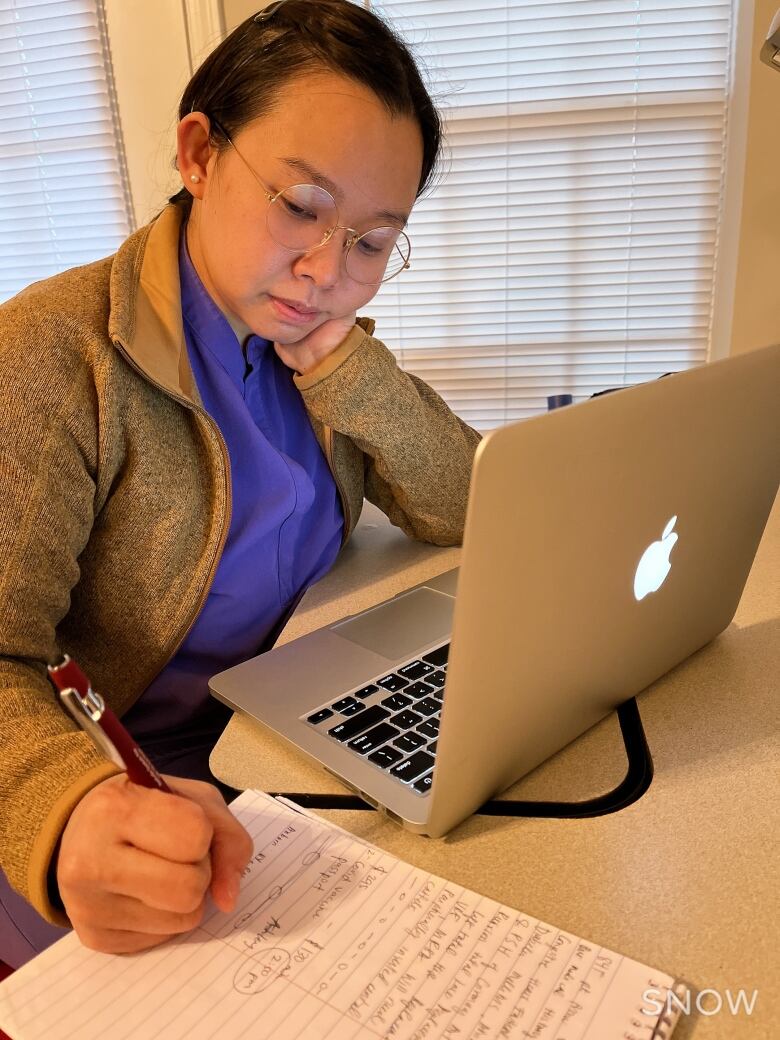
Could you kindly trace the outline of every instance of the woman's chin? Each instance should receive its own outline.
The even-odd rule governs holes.
[[[248,315],[245,321],[252,334],[268,341],[285,345],[293,345],[301,341],[312,330],[307,328],[292,328],[284,323],[270,319],[266,316],[257,316],[253,321],[253,316]]]
[[[327,321],[327,317],[318,315],[305,322],[292,323],[282,320],[263,322],[264,326],[269,330],[267,338],[271,338],[280,345],[291,346],[299,343],[314,332]]]

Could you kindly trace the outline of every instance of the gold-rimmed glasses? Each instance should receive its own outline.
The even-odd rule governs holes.
[[[398,227],[388,226],[377,227],[361,234],[355,229],[339,224],[337,205],[331,194],[321,186],[310,184],[296,184],[275,192],[268,187],[249,163],[224,129],[212,120],[231,145],[242,162],[262,189],[269,204],[266,220],[269,233],[277,243],[294,252],[305,253],[327,244],[337,230],[347,231],[344,243],[345,269],[350,278],[361,284],[378,284],[388,281],[410,266],[411,243],[405,232]]]

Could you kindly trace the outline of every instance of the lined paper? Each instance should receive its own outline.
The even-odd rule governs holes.
[[[151,951],[122,957],[87,951],[71,933],[0,984],[0,1026],[16,1040],[130,1040],[230,1040],[243,1037],[306,1040],[404,1040],[536,1038],[564,1040],[650,1040],[658,1018],[642,993],[670,990],[674,979],[593,943],[411,866],[316,817],[303,814],[262,793],[248,791],[230,806],[254,839],[254,854],[245,872],[236,911],[228,916],[213,907],[198,929]]]

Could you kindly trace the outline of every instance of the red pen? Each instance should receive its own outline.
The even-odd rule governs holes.
[[[90,681],[72,658],[67,653],[58,665],[48,665],[48,673],[65,707],[78,725],[107,757],[127,772],[128,777],[133,783],[150,788],[156,788],[169,793],[173,793],[160,774],[100,695],[93,690]]]

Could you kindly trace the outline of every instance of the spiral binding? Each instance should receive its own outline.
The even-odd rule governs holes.
[[[650,1040],[669,1040],[676,1026],[681,1014],[681,1007],[689,990],[683,983],[675,983],[671,990],[680,1003],[671,1011],[667,998],[666,1008],[659,1018],[652,1033]]]

